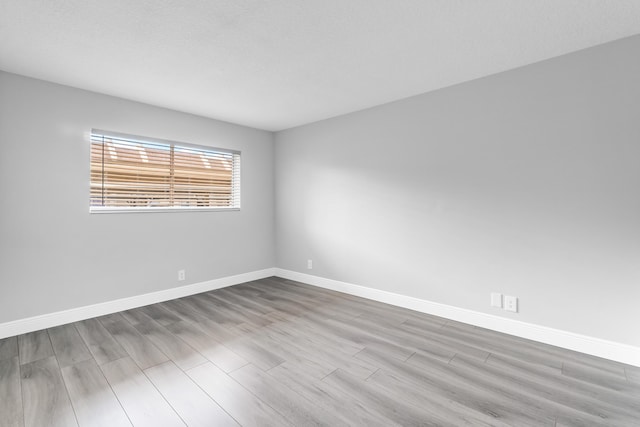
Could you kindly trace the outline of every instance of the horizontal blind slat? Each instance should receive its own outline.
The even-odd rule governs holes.
[[[240,177],[239,164],[240,157],[238,153],[212,151],[204,148],[185,147],[144,141],[140,138],[129,140],[123,137],[111,137],[106,135],[92,134],[91,138],[90,187],[91,206],[118,207],[239,207],[240,197]]]

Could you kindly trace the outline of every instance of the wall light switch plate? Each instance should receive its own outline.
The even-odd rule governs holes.
[[[504,299],[504,306],[505,310],[518,313],[518,298],[513,296],[505,296]]]
[[[308,259],[307,262],[307,269],[312,269],[313,267],[313,261],[310,259]]]
[[[500,293],[491,293],[491,306],[493,307],[502,308],[503,304],[503,295]]]

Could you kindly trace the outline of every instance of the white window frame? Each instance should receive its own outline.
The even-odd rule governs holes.
[[[131,142],[153,144],[171,147],[200,150],[212,153],[232,154],[233,158],[232,175],[232,181],[233,205],[221,207],[183,206],[159,207],[146,206],[138,207],[119,207],[97,206],[91,204],[91,194],[89,194],[89,210],[91,214],[116,213],[136,213],[189,212],[232,211],[239,211],[241,207],[241,151],[174,141],[156,138],[133,135],[128,134],[97,129],[92,129],[90,136],[90,143],[96,140],[95,138],[110,138]]]

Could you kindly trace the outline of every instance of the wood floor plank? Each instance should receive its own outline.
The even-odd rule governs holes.
[[[164,326],[177,322],[181,321],[182,319],[163,307],[159,304],[154,304],[142,307],[138,309],[155,321]]]
[[[474,357],[480,360],[486,360],[490,353],[483,349],[468,344],[463,340],[458,339],[455,337],[448,336],[446,332],[440,326],[435,328],[430,327],[426,327],[412,321],[408,321],[398,326],[398,328],[405,332],[414,334],[423,337],[429,344],[421,349],[426,353],[442,352],[444,350],[448,350],[455,353],[460,353],[470,357]]]
[[[448,324],[441,328],[441,334],[446,335],[448,339],[456,341],[479,349],[493,354],[504,355],[517,358],[546,366],[557,368],[561,368],[564,361],[558,356],[546,354],[541,351],[533,351],[532,349],[521,346],[510,344],[506,341],[502,341],[493,339],[488,339],[481,335],[481,329],[470,329],[467,324],[464,329]]]
[[[381,369],[367,379],[367,383],[382,391],[384,395],[398,396],[407,402],[422,409],[429,414],[428,419],[440,425],[460,426],[464,425],[473,426],[510,427],[512,426],[494,417],[436,393],[427,393],[424,389],[417,387],[410,383]]]
[[[313,403],[256,367],[250,364],[231,373],[230,376],[255,395],[260,396],[262,400],[281,414],[290,422],[297,426],[348,426],[342,420],[323,408]]]
[[[263,315],[274,310],[271,308],[264,309],[260,304],[253,304],[249,301],[231,293],[222,293],[217,291],[225,291],[225,289],[221,289],[214,292],[208,292],[203,294],[204,297],[208,299],[210,303],[218,307],[218,304],[222,304],[228,310],[240,315],[241,323],[247,323],[258,326],[263,326],[271,322]]]
[[[218,298],[215,293],[202,293],[204,294],[194,295],[192,298],[199,303],[202,307],[209,308],[216,308],[212,311],[219,315],[223,315],[226,322],[238,325],[237,324],[250,321],[251,314],[242,310],[239,310],[223,299]]]
[[[498,342],[505,346],[516,346],[518,349],[523,350],[540,358],[549,358],[563,363],[568,362],[608,372],[612,374],[616,374],[623,377],[625,365],[620,363],[585,354],[530,340],[523,338],[505,334],[479,327],[448,321],[445,330],[450,327],[457,329],[463,328],[473,334],[491,342]],[[530,362],[535,364],[535,360]]]
[[[135,427],[178,426],[186,425],[131,358],[124,358],[102,365],[101,368],[107,380],[132,423]]]
[[[502,356],[491,355],[486,362],[487,367],[493,366],[499,368],[501,372],[524,377],[539,382],[547,384],[554,390],[562,391],[566,390],[576,394],[575,399],[579,402],[583,401],[590,402],[597,402],[598,405],[606,405],[613,413],[621,413],[636,414],[640,413],[640,400],[635,396],[600,387],[593,387],[589,383],[576,379],[561,374],[560,370],[555,371],[546,367]]]
[[[0,339],[0,361],[2,360],[11,359],[18,356],[18,341],[16,336],[11,337]]]
[[[486,396],[486,399],[497,406],[501,404],[505,415],[513,418],[534,419],[534,425],[549,424],[555,419],[555,415],[548,411],[548,406],[533,397],[535,396],[524,393],[517,384],[509,384],[502,382],[497,378],[491,378],[484,374],[483,370],[476,371],[460,369],[458,364],[453,363],[461,355],[456,355],[449,364],[433,363],[433,359],[417,353],[408,360],[407,364],[419,369],[438,381],[445,381],[449,384],[454,384],[460,387],[466,386],[477,394]],[[472,358],[463,358],[462,360],[478,361]]]
[[[7,358],[0,360],[0,427],[21,427],[24,425],[23,418],[23,413],[22,396],[20,380],[20,368],[19,359],[17,355],[11,358]]]
[[[405,360],[415,352],[415,349],[410,346],[403,343],[398,339],[394,342],[387,339],[372,331],[373,327],[368,328],[360,323],[355,323],[353,320],[349,325],[332,319],[328,319],[322,323],[328,326],[335,335],[347,338],[354,343],[362,345],[368,348],[377,350],[393,356],[401,360]]]
[[[127,321],[133,325],[140,323],[145,322],[152,320],[149,316],[140,309],[136,308],[120,312],[120,315]]]
[[[303,372],[306,377],[316,380],[321,380],[338,368],[329,367],[325,365],[322,365],[308,359],[298,356],[295,360],[285,362],[267,371],[269,373],[278,372],[278,370],[282,368],[290,371]]]
[[[216,323],[208,319],[205,319],[198,323],[200,327],[217,341],[227,347],[247,361],[259,367],[265,371],[286,361],[277,355],[269,349],[262,346],[243,333],[232,325],[225,326]]]
[[[275,322],[260,330],[282,343],[286,343],[289,348],[304,359],[328,367],[339,368],[363,379],[372,374],[377,368],[361,360],[351,357],[355,350],[361,351],[364,347],[359,345],[353,347],[353,343],[346,343],[341,339],[332,339],[324,333],[316,333],[314,328],[307,328],[305,319],[289,319],[284,323]]]
[[[283,334],[282,339],[301,357],[326,367],[339,368],[361,379],[366,379],[378,368],[365,361],[349,356],[338,350],[333,346],[328,346],[324,345],[322,340],[317,341],[309,340],[304,336],[292,336],[288,338]]]
[[[556,357],[560,357],[563,361],[577,364],[614,374],[624,375],[627,365],[622,363],[604,359],[602,358],[573,351],[539,343],[528,340],[528,345],[531,347],[540,347],[541,351],[551,353]]]
[[[640,426],[640,368],[365,299],[280,278],[272,277],[15,337],[0,340],[0,425],[27,427],[33,425],[114,425],[235,425],[346,425],[380,427],[404,425],[464,426]]]
[[[636,384],[629,382],[626,377],[616,373],[612,373],[591,367],[569,362],[565,362],[562,369],[562,374],[569,377],[590,383],[591,384],[608,389],[631,394],[637,396],[640,400],[640,386]]]
[[[380,304],[375,302],[361,299],[362,298],[352,299],[348,295],[323,289],[320,290],[308,285],[302,285],[298,282],[284,281],[277,279],[266,278],[255,282],[254,286],[260,287],[267,283],[269,287],[269,292],[263,294],[263,297],[272,301],[276,302],[277,306],[296,306],[307,312],[313,312],[324,315],[328,317],[339,318],[343,320],[347,320],[365,313],[367,304]],[[357,303],[349,303],[350,300]],[[389,308],[385,312],[390,313]],[[402,313],[406,313],[405,309]]]
[[[401,343],[403,347],[424,353],[427,353],[448,362],[455,356],[456,351],[450,347],[446,347],[439,344],[422,336],[407,332],[400,327],[400,324],[382,324],[375,319],[367,320],[360,316],[352,320],[353,324],[357,325],[361,328],[374,332],[377,337],[385,339],[387,341]],[[403,359],[404,354],[400,353],[399,358],[406,361],[406,357]],[[483,353],[482,356],[484,361],[487,355]],[[373,348],[370,344],[366,348]]]
[[[249,362],[222,344],[209,335],[203,329],[191,323],[182,321],[165,326],[169,331],[192,347],[211,362],[224,371],[229,372],[244,366]]]
[[[351,356],[362,350],[366,346],[354,342],[344,337],[336,335],[332,332],[330,328],[320,323],[304,317],[272,316],[275,320],[267,327],[271,329],[277,329],[292,336],[303,338],[312,343],[335,348],[341,352]]]
[[[132,426],[128,418],[95,360],[90,359],[62,368],[62,376],[69,392],[70,397],[79,425],[83,427],[109,427]]]
[[[193,427],[200,426],[204,427],[213,426],[228,427],[233,426],[237,427],[238,423],[187,376],[184,372],[171,362],[167,362],[144,370],[147,376],[173,408],[180,416],[188,426]]]
[[[561,369],[564,363],[570,362],[578,365],[592,367],[598,370],[603,370],[624,377],[624,365],[611,361],[606,365],[602,363],[602,359],[592,356],[583,355],[574,351],[568,350],[518,337],[508,335],[482,328],[469,325],[465,325],[464,328],[482,341],[488,342],[500,346],[501,350],[495,350],[491,353],[509,357],[516,357],[522,361],[554,368]],[[444,329],[446,332],[450,327],[458,330],[462,329],[461,324],[449,322]],[[510,353],[504,350],[510,350],[515,348],[519,351],[516,353]]]
[[[165,309],[182,320],[187,322],[196,323],[202,320],[205,317],[197,311],[186,303],[183,299],[176,299],[174,300],[168,301],[161,303],[161,307]]]
[[[285,363],[268,371],[268,374],[309,400],[316,403],[334,414],[349,425],[360,426],[380,427],[399,426],[398,424],[380,414],[373,408],[367,407],[356,400],[355,396],[348,394],[332,385],[319,380],[304,367],[294,364]]]
[[[60,367],[69,366],[78,362],[91,359],[93,358],[74,325],[68,324],[48,329],[49,336]]]
[[[244,310],[248,310],[258,315],[262,315],[267,314],[274,311],[273,308],[260,304],[260,303],[245,297],[229,289],[223,288],[211,293],[216,295],[217,297],[230,303],[235,305],[236,307],[240,307]]]
[[[96,318],[73,323],[98,364],[100,365],[128,356],[127,352],[120,345]]]
[[[331,318],[347,322],[362,313],[361,311],[350,307],[347,308],[335,303],[335,298],[309,297],[297,295],[293,295],[289,292],[278,290],[271,292],[263,297],[271,301],[272,307],[300,316],[307,314],[327,318]]]
[[[286,419],[263,401],[251,393],[221,370],[211,363],[207,363],[187,371],[188,375],[213,399],[243,427],[274,426],[293,426]]]
[[[21,365],[21,381],[23,397],[25,427],[64,427],[77,426],[75,415],[55,357],[54,356]]]
[[[379,308],[367,307],[362,314],[354,317],[354,320],[362,321],[371,324],[377,324],[389,327],[396,326],[410,320],[408,315],[401,313],[396,313],[384,308]]]
[[[102,324],[106,329],[136,363],[142,370],[152,366],[168,361],[168,357],[162,352],[148,339],[139,332],[129,323],[125,319],[109,321]]]
[[[97,317],[97,318],[103,326],[118,324],[119,322],[126,321],[125,317],[123,316],[123,312],[116,312],[118,313],[113,313]]]
[[[508,394],[494,391],[491,386],[466,381],[454,372],[442,369],[448,365],[437,359],[421,356],[416,354],[405,363],[394,358],[365,349],[356,356],[377,364],[384,370],[428,392],[441,395],[473,410],[494,418],[506,424],[528,426],[552,426],[556,418],[545,414],[540,408],[531,407],[518,408],[518,400],[514,401]]]
[[[230,313],[225,307],[221,306],[219,307],[212,304],[201,295],[193,295],[195,296],[186,297],[182,299],[184,303],[204,317],[218,324],[224,325],[225,324],[235,324],[243,322],[240,317],[234,313]]]
[[[626,367],[625,368],[625,374],[628,380],[633,383],[638,384],[640,385],[640,367],[636,367],[628,366]]]
[[[525,375],[506,372],[497,367],[491,366],[472,359],[456,356],[451,362],[451,366],[460,368],[460,372],[479,382],[484,379],[496,388],[500,388],[507,391],[514,397],[520,396],[524,404],[536,404],[543,408],[545,412],[554,417],[562,416],[583,420],[585,424],[602,425],[620,425],[630,420],[619,412],[614,415],[607,415],[607,409],[612,409],[610,406],[596,400],[580,396],[575,391],[554,386],[539,379],[531,378]]]
[[[503,355],[490,354],[485,360],[485,363],[496,366],[517,371],[533,372],[539,375],[543,375],[559,377],[563,374],[561,368],[556,368],[538,364]]]
[[[50,340],[49,336],[46,330],[40,330],[18,336],[18,342],[20,359],[20,363],[23,364],[50,357],[54,355],[53,349]]]
[[[386,394],[369,383],[356,378],[340,370],[336,370],[322,381],[331,384],[349,394],[356,397],[364,406],[375,408],[375,411],[379,412],[387,418],[401,425],[410,425],[415,424],[417,420],[423,420],[424,425],[439,425],[437,421],[433,419],[433,415],[416,406],[409,404],[406,400],[391,394]]]
[[[206,362],[208,360],[179,338],[174,335],[161,325],[152,320],[140,323],[134,326],[141,334],[147,338],[166,355],[171,360],[182,369],[186,370]]]
[[[320,379],[332,372],[336,367],[324,362],[319,358],[313,356],[309,357],[310,353],[305,348],[304,352],[300,347],[293,345],[287,336],[281,335],[267,327],[263,327],[255,331],[260,335],[259,339],[263,346],[267,347],[276,352],[279,356],[286,360],[284,363],[294,364],[300,366],[304,366],[307,371]]]

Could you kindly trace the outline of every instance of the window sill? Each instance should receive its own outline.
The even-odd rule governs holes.
[[[129,213],[153,213],[198,212],[239,211],[241,208],[235,208],[223,207],[217,208],[207,207],[197,208],[179,207],[169,208],[165,207],[159,208],[148,207],[138,208],[118,208],[96,207],[90,207],[90,213],[95,214]]]

